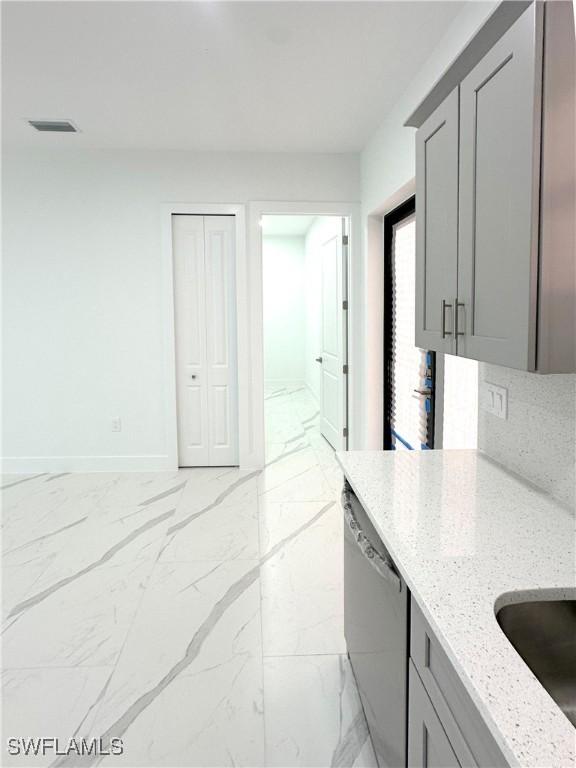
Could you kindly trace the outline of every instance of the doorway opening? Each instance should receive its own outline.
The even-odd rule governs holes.
[[[302,442],[319,451],[346,450],[348,438],[348,218],[343,216],[275,214],[261,216],[262,240],[265,430],[267,463]]]

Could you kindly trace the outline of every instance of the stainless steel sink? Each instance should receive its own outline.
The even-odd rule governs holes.
[[[574,726],[576,726],[576,600],[554,600],[550,601],[534,601],[507,605],[499,610],[496,617],[500,626],[518,653]]]

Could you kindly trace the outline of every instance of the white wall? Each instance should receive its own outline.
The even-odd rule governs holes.
[[[263,259],[263,312],[264,334],[264,361],[265,381],[269,383],[303,383],[305,379],[306,316],[305,287],[305,242],[303,236],[264,236],[262,253]]]
[[[366,447],[379,449],[382,445],[383,397],[383,305],[382,299],[383,271],[382,217],[384,212],[393,208],[413,191],[410,185],[415,175],[414,129],[402,127],[404,122],[415,107],[426,94],[448,65],[470,39],[497,4],[493,1],[468,3],[454,20],[433,52],[403,95],[365,147],[361,155],[361,192],[363,231],[363,261],[356,277],[362,284],[365,309],[362,335],[365,349],[363,378],[364,386],[364,437]]]
[[[245,203],[250,200],[338,201],[359,199],[357,156],[348,155],[232,154],[91,150],[35,150],[6,150],[3,159],[4,341],[4,468],[15,472],[75,469],[166,469],[167,441],[164,406],[168,384],[164,363],[166,343],[162,329],[161,206],[167,202],[220,202]],[[124,431],[112,434],[110,422],[112,416],[121,416]]]
[[[488,364],[480,364],[480,377],[479,446],[493,458],[570,505],[574,505],[576,482],[575,470],[576,420],[576,375],[556,375],[542,376]],[[508,388],[508,414],[506,420],[499,419],[483,410],[482,405],[483,394],[482,385],[484,380]]]
[[[442,447],[446,449],[470,449],[478,447],[478,401],[479,365],[477,361],[451,355],[445,355],[444,359]]]

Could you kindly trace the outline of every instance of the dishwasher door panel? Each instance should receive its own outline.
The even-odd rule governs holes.
[[[344,523],[345,529],[344,560],[345,586],[345,636],[348,650],[380,768],[406,768],[407,675],[408,641],[407,633],[408,611],[408,589],[404,583],[385,579],[374,567],[360,547],[348,524]],[[356,499],[352,497],[354,514],[364,532],[377,552],[389,558],[370,523]]]

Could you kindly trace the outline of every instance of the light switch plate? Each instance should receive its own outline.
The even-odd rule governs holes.
[[[483,382],[483,391],[482,404],[485,411],[499,418],[506,420],[507,416],[508,405],[507,400],[508,392],[506,388],[489,382]]]

